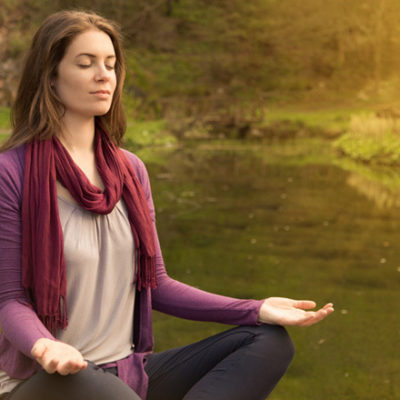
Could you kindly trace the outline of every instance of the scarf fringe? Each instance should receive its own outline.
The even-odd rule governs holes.
[[[156,270],[156,266],[155,257],[150,257],[142,254],[137,248],[139,264],[138,262],[137,283],[137,288],[140,292],[144,288],[154,289],[157,287]]]
[[[68,325],[68,317],[66,303],[64,296],[60,296],[59,303],[58,312],[54,313],[47,313],[44,315],[37,314],[39,318],[49,331],[56,337],[59,329],[65,329]]]

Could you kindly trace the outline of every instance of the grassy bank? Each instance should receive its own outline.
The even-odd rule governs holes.
[[[331,109],[322,109],[304,110],[293,108],[272,108],[266,111],[265,123],[268,125],[272,125],[281,124],[285,122],[294,124],[305,127],[314,132],[318,132],[327,137],[335,137],[340,135],[345,132],[348,128],[351,118],[354,113],[359,113],[360,109],[339,109],[335,108]]]
[[[251,121],[245,117],[243,123],[249,123],[254,134],[248,137],[269,139],[270,138],[291,138],[309,136],[325,138],[334,138],[345,132],[348,127],[351,116],[357,110],[347,109],[321,110],[302,110],[294,108],[282,108],[265,106],[263,116],[256,121]],[[178,116],[175,120],[162,118],[151,120],[143,120],[132,117],[133,112],[128,112],[128,122],[125,140],[128,146],[141,147],[156,145],[169,145],[175,143],[178,138],[198,139],[211,138],[237,138],[234,133],[223,135],[215,129],[213,134],[202,119],[193,126],[188,121],[186,129],[184,121],[180,121]],[[0,111],[0,130],[5,134],[10,128],[10,109],[2,107]],[[198,117],[192,116],[191,121]],[[231,127],[232,131],[238,127]],[[129,104],[127,108],[132,108]],[[177,132],[181,130],[185,132]]]
[[[128,111],[128,122],[124,143],[126,147],[137,149],[154,146],[172,146],[181,140],[228,139],[244,139],[255,140],[316,138],[331,141],[337,155],[368,165],[397,165],[400,161],[400,123],[395,118],[379,117],[368,111],[355,108],[308,109],[297,107],[268,107],[263,108],[262,117],[255,121],[248,122],[246,134],[240,135],[240,127],[223,126],[225,130],[219,130],[223,125],[223,121],[214,121],[215,125],[213,129],[201,120],[195,124],[178,119],[162,118],[151,120],[144,120],[133,117],[133,113]],[[2,107],[0,111],[0,142],[5,140],[10,130],[10,109]],[[328,143],[320,142],[321,147],[330,147]]]
[[[347,132],[335,142],[334,146],[343,154],[355,160],[370,164],[391,165],[397,165],[400,161],[400,123],[397,118],[383,117],[379,117],[373,114],[353,115]]]

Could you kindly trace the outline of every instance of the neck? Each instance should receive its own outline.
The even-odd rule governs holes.
[[[59,138],[62,143],[70,153],[82,153],[93,152],[94,143],[95,127],[95,122],[94,118],[86,119],[76,119],[68,118],[68,115],[66,114],[63,119],[63,129],[59,136]]]

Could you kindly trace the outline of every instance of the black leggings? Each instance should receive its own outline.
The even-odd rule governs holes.
[[[231,329],[190,345],[150,355],[145,368],[149,378],[148,400],[264,400],[274,388],[287,369],[293,357],[294,351],[293,345],[285,329],[279,326],[262,325],[258,326],[244,326]],[[114,375],[117,369],[106,371],[90,363],[88,368],[76,374],[65,376],[51,374],[41,371],[15,389],[10,395],[7,400],[123,400],[140,400],[139,396]]]

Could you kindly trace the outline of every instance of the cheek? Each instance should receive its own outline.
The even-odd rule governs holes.
[[[80,74],[62,73],[59,78],[56,87],[58,90],[60,95],[67,95],[76,92],[85,88],[85,82],[86,80],[84,76]]]
[[[115,91],[117,84],[117,79],[115,73],[111,79],[112,90]]]
[[[75,91],[77,90],[81,90],[85,88],[85,79],[81,76],[72,75],[65,78],[63,82],[63,85],[66,90],[71,90]]]

